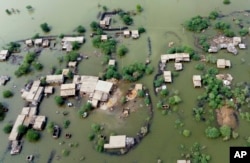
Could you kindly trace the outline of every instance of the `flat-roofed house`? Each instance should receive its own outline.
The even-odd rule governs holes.
[[[41,46],[43,42],[43,39],[42,38],[38,38],[37,40],[36,38],[34,42],[36,46]]]
[[[75,68],[77,66],[77,62],[75,60],[74,62],[70,61],[68,64],[68,67],[71,67]]]
[[[191,163],[191,161],[189,160],[177,160],[177,163]]]
[[[233,37],[233,45],[236,46],[241,43],[241,37]]]
[[[67,76],[70,70],[68,69],[63,69],[62,71],[62,75]]]
[[[222,59],[217,59],[217,68],[228,68],[226,67],[230,68],[231,67],[231,63],[230,60]]]
[[[73,46],[72,47],[72,42],[76,42],[80,44],[83,44],[85,40],[86,39],[82,36],[79,36],[75,37],[64,37],[62,40],[62,50],[66,50],[68,52],[72,50]]]
[[[101,41],[107,41],[108,40],[108,36],[106,35],[101,35]]]
[[[179,71],[183,69],[182,63],[176,63],[174,64],[175,70]]]
[[[110,136],[109,141],[109,143],[108,144],[104,144],[104,149],[121,149],[126,147],[126,135],[119,135],[115,136]]]
[[[8,139],[11,141],[13,141],[18,140],[19,136],[20,136],[18,132],[18,127],[23,124],[23,123],[25,119],[25,115],[18,115],[16,120],[13,126],[10,134]]]
[[[139,31],[137,30],[132,30],[131,33],[132,38],[135,39],[139,38]]]
[[[164,71],[163,74],[165,82],[171,83],[172,81],[171,71]]]
[[[40,84],[40,80],[36,80],[38,81],[34,81],[29,91],[23,91],[23,92],[21,97],[25,99],[27,102],[31,102],[33,105],[37,105],[41,100],[43,95],[44,89],[44,87],[41,87]]]
[[[46,82],[49,84],[62,84],[64,81],[64,76],[61,74],[57,75],[47,75],[46,78]]]
[[[33,40],[29,39],[27,40],[25,40],[25,44],[30,47],[31,46],[33,46]]]
[[[102,20],[99,22],[100,26],[100,27],[105,28],[106,27],[106,23],[105,20]]]
[[[60,96],[65,97],[71,96],[75,96],[76,91],[76,87],[74,83],[69,83],[71,84],[62,84],[61,87],[60,92]]]
[[[33,129],[38,130],[42,130],[44,128],[46,121],[46,116],[42,116],[41,115],[33,117],[35,118],[33,126]]]
[[[195,88],[197,87],[201,87],[202,86],[201,79],[201,75],[193,75],[193,79],[191,80],[193,80],[193,84]]]
[[[44,90],[44,94],[50,95],[48,94],[53,94],[53,86],[46,86]]]
[[[81,76],[80,78],[81,84],[80,91],[81,95],[86,95],[86,94],[90,95],[90,94],[94,93],[94,91],[96,87],[97,81],[98,83],[99,78],[95,76]]]
[[[29,127],[30,124],[33,124],[35,114],[36,116],[37,114],[37,107],[23,107],[22,112],[21,110],[21,115],[25,115],[25,119],[23,123],[24,126]]]
[[[46,40],[43,40],[42,46],[45,48],[50,46],[50,41],[48,39],[44,39]]]
[[[130,37],[130,30],[124,30],[123,33],[124,37],[127,37],[125,38]]]
[[[115,60],[114,59],[110,59],[108,65],[111,66],[115,66]]]
[[[8,59],[6,58],[8,58],[10,53],[9,52],[8,50],[1,50],[0,53],[0,61],[4,61]]]

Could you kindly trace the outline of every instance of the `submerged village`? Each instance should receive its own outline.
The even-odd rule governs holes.
[[[190,109],[193,120],[197,123],[203,123],[207,125],[204,134],[207,139],[214,139],[221,138],[225,142],[240,138],[237,128],[240,128],[239,119],[250,121],[250,117],[247,109],[250,101],[250,86],[249,82],[235,83],[235,76],[229,72],[234,69],[235,61],[221,54],[221,51],[235,58],[240,56],[242,52],[248,49],[250,28],[246,28],[242,21],[233,16],[232,22],[240,21],[235,25],[240,27],[240,34],[232,32],[231,25],[222,21],[228,16],[216,11],[212,11],[209,16],[195,16],[183,23],[183,29],[193,34],[195,48],[177,43],[174,39],[164,43],[166,49],[152,58],[153,43],[147,32],[147,28],[133,26],[144,11],[142,6],[138,4],[134,10],[130,11],[119,9],[109,9],[105,6],[98,5],[102,10],[97,14],[97,19],[90,22],[91,33],[87,36],[85,27],[81,25],[76,28],[77,34],[62,34],[58,36],[50,35],[51,28],[49,24],[44,23],[40,26],[45,35],[37,34],[30,38],[10,42],[0,49],[0,68],[1,62],[18,67],[14,74],[0,74],[0,87],[7,87],[11,81],[16,78],[23,78],[27,83],[15,93],[6,89],[2,93],[3,98],[11,100],[12,96],[19,96],[25,104],[16,108],[10,108],[0,100],[0,119],[6,124],[2,130],[8,135],[9,144],[6,151],[15,157],[22,154],[22,150],[26,148],[27,143],[36,143],[39,147],[39,141],[42,141],[44,132],[48,132],[52,141],[60,140],[58,146],[63,146],[61,151],[51,151],[47,162],[59,161],[71,155],[71,149],[79,146],[80,142],[69,143],[67,148],[64,142],[69,142],[75,137],[75,133],[67,129],[74,126],[68,116],[74,114],[74,118],[81,119],[82,123],[88,119],[92,119],[96,111],[100,110],[102,114],[112,115],[117,121],[128,122],[132,116],[143,121],[134,126],[139,126],[136,133],[116,132],[104,123],[91,123],[91,134],[81,139],[88,139],[96,151],[109,155],[125,155],[138,146],[151,132],[151,126],[153,122],[154,114],[170,115],[175,113],[181,115],[183,109],[178,107],[182,102],[182,90],[172,86],[180,76],[187,72],[185,70],[191,62],[196,64],[191,76],[185,80],[191,81],[192,85],[185,86],[203,93],[197,97],[196,106]],[[195,142],[190,148],[180,145],[180,157],[175,159],[176,163],[189,163],[210,162],[214,156],[207,154],[205,145]],[[129,47],[125,46],[122,40],[126,40],[131,44],[136,44],[143,37],[147,48],[143,63],[135,60],[127,66],[122,65],[122,60],[129,52]],[[102,70],[98,75],[80,73],[79,65],[84,64],[94,57],[103,57]],[[43,101],[52,99],[57,106],[53,111],[59,116],[66,117],[62,124],[54,122],[50,115],[42,114],[40,110],[44,109]],[[58,63],[52,65],[49,72],[44,72],[44,68],[38,59],[48,51],[62,54],[58,59]],[[192,137],[192,131],[184,126],[184,122],[179,118],[174,121],[175,127],[184,138]],[[18,109],[19,113],[15,120],[6,123],[4,119],[12,109]],[[85,46],[86,42],[91,42],[95,50],[92,55],[79,50]],[[25,158],[25,162],[35,162],[40,158],[31,151]],[[150,87],[140,79],[153,76]],[[6,13],[11,16],[20,12],[15,9],[6,9]],[[83,154],[76,161],[88,161],[88,156]],[[155,162],[160,163],[166,162],[160,156],[155,158]],[[43,72],[42,75],[33,76],[31,71]],[[33,12],[33,6],[26,6],[27,10]],[[241,57],[241,64],[248,62]],[[12,89],[19,89],[14,83]],[[245,141],[250,144],[249,137]],[[93,69],[98,65],[91,65]],[[49,105],[45,109],[52,109]],[[245,16],[250,13],[245,11]]]

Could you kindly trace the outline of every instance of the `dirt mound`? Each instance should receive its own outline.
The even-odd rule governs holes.
[[[238,116],[236,111],[232,109],[227,107],[228,106],[224,106],[221,108],[216,110],[217,116],[217,121],[220,126],[226,125],[232,127],[230,128],[235,129],[238,125]]]

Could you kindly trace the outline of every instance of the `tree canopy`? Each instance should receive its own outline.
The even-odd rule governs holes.
[[[189,20],[184,23],[184,27],[189,30],[192,31],[197,32],[201,32],[203,30],[208,28],[210,24],[209,20],[206,18],[202,17],[198,15],[198,16],[193,17]]]

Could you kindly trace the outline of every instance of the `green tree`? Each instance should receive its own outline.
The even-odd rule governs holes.
[[[93,31],[97,31],[98,28],[100,28],[98,23],[94,21],[92,22],[91,22],[90,26],[92,30]]]
[[[206,137],[213,139],[218,138],[220,135],[220,130],[215,127],[209,127],[211,126],[207,127],[205,131]]]
[[[3,93],[3,97],[5,98],[9,98],[13,96],[13,93],[9,90],[4,90]]]
[[[76,30],[78,33],[82,33],[86,32],[86,29],[81,25],[79,25],[76,29]]]
[[[161,96],[166,97],[168,95],[169,91],[166,89],[162,89],[160,93]]]
[[[138,90],[137,93],[139,97],[144,97],[145,95],[145,91],[143,90]]]
[[[211,13],[210,11],[209,18],[210,19],[215,20],[219,15],[220,14],[216,11],[212,11]]]
[[[49,122],[46,127],[48,133],[52,134],[54,129],[54,122]]]
[[[3,129],[4,133],[9,134],[11,132],[13,125],[9,123],[5,125]]]
[[[39,62],[33,62],[32,64],[35,69],[38,70],[42,70],[43,69],[43,65]]]
[[[60,96],[55,96],[55,100],[56,104],[61,106],[62,105],[64,104],[64,99]]]
[[[146,105],[152,104],[151,103],[151,101],[148,96],[146,97],[145,97],[144,101]]]
[[[26,139],[27,138],[29,142],[35,142],[39,140],[40,138],[40,136],[39,132],[36,131],[32,129],[29,129],[26,135]]]
[[[232,127],[226,126],[228,125],[224,125],[220,127],[220,131],[221,135],[225,138],[228,138],[228,140],[231,136],[231,131],[232,133],[231,128]]]
[[[79,58],[79,53],[76,52],[76,51],[73,51],[69,52],[67,55],[66,54],[64,59],[68,62],[73,61],[71,62],[76,61],[77,61],[78,56]]]
[[[97,133],[101,130],[101,126],[99,124],[93,123],[91,126],[92,131],[96,133]]]
[[[139,34],[145,33],[146,31],[147,30],[143,27],[139,27],[138,30]]]
[[[242,36],[242,37],[247,35],[249,32],[247,28],[242,28],[242,30],[241,28],[239,32],[240,36]]]
[[[149,65],[148,64],[145,70],[145,73],[148,75],[152,74],[154,71],[154,67]]]
[[[117,54],[121,57],[125,55],[128,51],[128,48],[124,45],[120,45],[122,46],[119,46],[117,50]]]
[[[22,135],[26,133],[27,131],[27,127],[23,125],[19,125],[17,131],[18,129],[18,133]]]
[[[230,0],[223,0],[223,4],[227,5],[231,3]]]
[[[209,20],[206,18],[204,18],[198,15],[199,16],[192,17],[191,19],[184,23],[184,27],[189,30],[192,31],[196,32],[200,32],[205,29],[207,29],[210,24]]]
[[[184,135],[182,136],[189,137],[191,135],[191,131],[186,129],[184,129],[182,133]]]
[[[76,41],[75,41],[71,43],[72,47],[73,50],[77,50],[80,49],[81,46],[80,43],[79,43]]]
[[[51,31],[51,29],[47,23],[45,22],[46,23],[42,23],[40,26],[44,33],[45,31],[46,33]]]
[[[133,20],[130,16],[126,14],[126,15],[123,16],[122,19],[124,23],[124,24],[128,25],[132,25],[133,24]]]
[[[65,120],[63,123],[63,125],[65,129],[68,128],[71,122],[69,120]]]

